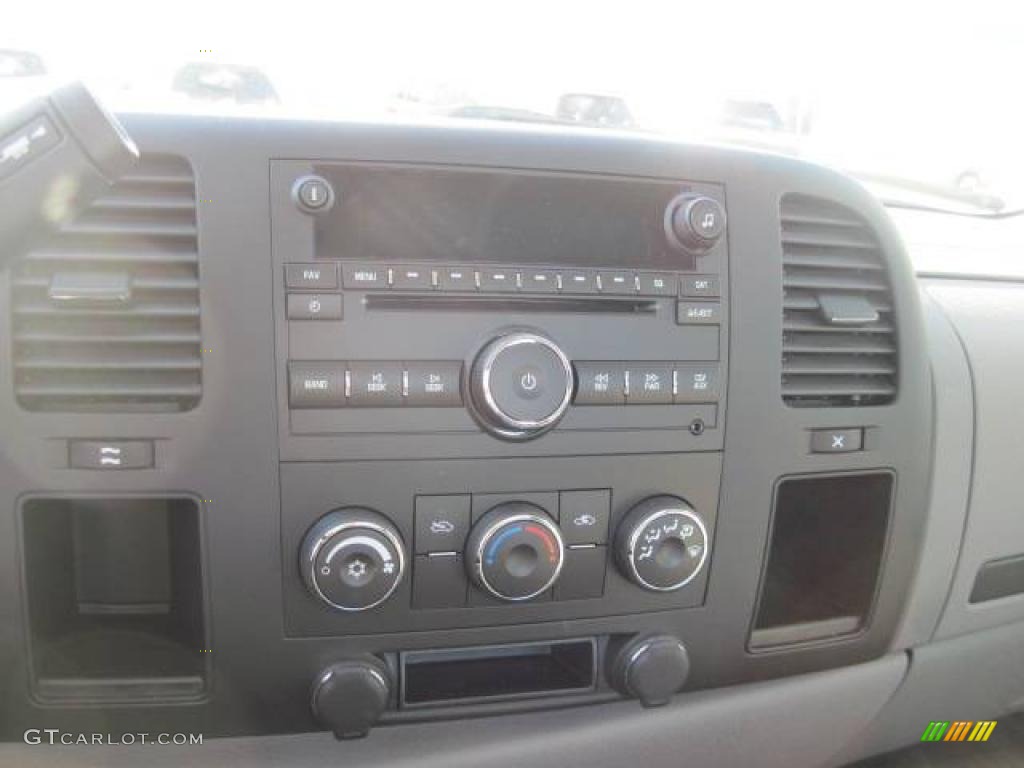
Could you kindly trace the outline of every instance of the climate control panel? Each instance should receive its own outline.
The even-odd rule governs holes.
[[[684,587],[699,574],[708,557],[708,533],[699,513],[681,497],[654,495],[633,506],[620,522],[613,536],[609,534],[610,489],[594,489],[513,495],[451,495],[418,497],[416,503],[412,605],[414,609],[471,607],[535,601],[555,601],[599,598],[604,594],[609,539],[614,542],[615,558],[621,575],[638,588],[654,592],[670,592]],[[391,597],[406,574],[407,546],[396,527],[383,514],[360,506],[333,510],[315,523],[305,536],[300,553],[300,568],[309,593],[332,609],[348,612],[370,610]]]

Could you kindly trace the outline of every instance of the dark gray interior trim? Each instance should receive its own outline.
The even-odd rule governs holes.
[[[558,765],[567,768],[615,768],[641,764],[646,768],[692,765],[746,766],[754,754],[761,768],[819,765],[827,761],[837,746],[856,738],[897,689],[908,667],[905,654],[895,654],[861,665],[777,681],[680,696],[665,707],[645,711],[634,701],[546,713],[377,729],[367,739],[340,743],[327,733],[275,737],[208,740],[198,747],[53,747],[14,745],[0,746],[0,762],[28,768],[62,766],[117,768],[145,764],[151,768],[187,764],[200,768],[233,765],[309,768],[335,765],[434,768],[519,768],[525,765]]]

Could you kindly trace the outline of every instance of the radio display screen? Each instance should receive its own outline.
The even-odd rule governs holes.
[[[397,263],[422,261],[596,267],[648,267],[654,269],[686,269],[691,258],[670,248],[664,233],[664,215],[667,204],[684,188],[681,182],[579,174],[378,165],[325,164],[315,169],[332,183],[338,197],[332,210],[315,217],[316,253],[321,258]]]

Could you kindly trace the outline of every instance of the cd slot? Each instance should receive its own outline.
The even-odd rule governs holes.
[[[365,298],[366,310],[380,311],[491,312],[535,312],[609,314],[655,314],[658,310],[659,300],[650,298],[610,297],[579,297],[559,296],[537,297],[481,296],[460,296],[429,294],[416,294],[406,295],[369,293]]]

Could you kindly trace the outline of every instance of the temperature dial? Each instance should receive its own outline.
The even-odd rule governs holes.
[[[346,611],[361,611],[380,605],[393,593],[401,580],[405,566],[404,548],[398,531],[384,516],[366,508],[347,508],[334,511],[321,518],[307,534],[302,547],[300,559],[301,572],[308,588],[316,596],[335,609]]]
[[[682,587],[694,579],[703,567],[708,554],[708,535],[703,523],[691,507],[683,500],[668,496],[659,496],[646,499],[631,509],[617,531],[616,554],[621,568],[627,577],[640,586],[653,591],[672,591]]]
[[[559,576],[563,562],[563,542],[559,529],[541,508],[524,502],[508,502],[497,506],[488,512],[472,529],[466,551],[470,578],[483,590],[500,599],[511,601],[527,600],[542,593],[553,585]]]

